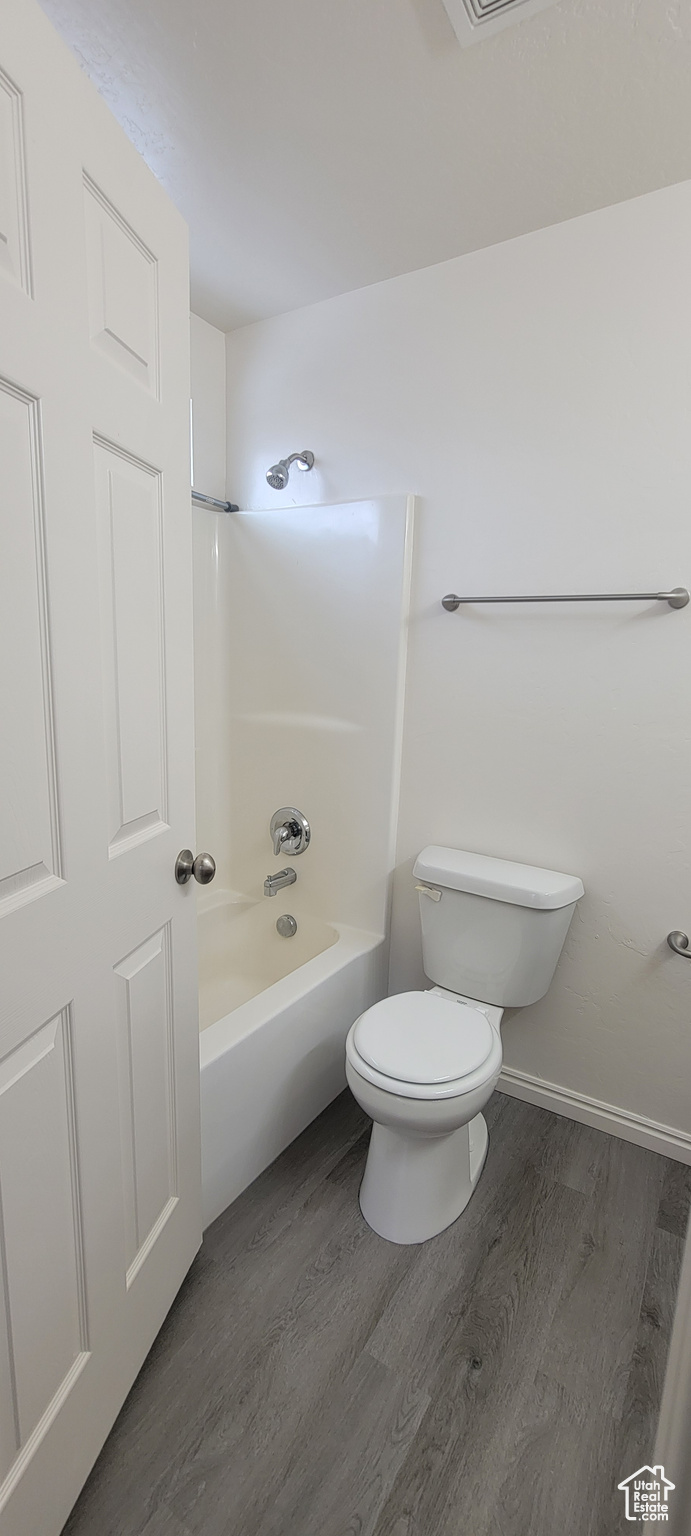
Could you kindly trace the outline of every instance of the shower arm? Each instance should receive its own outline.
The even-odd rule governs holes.
[[[289,467],[295,462],[299,463],[305,470],[311,469],[314,464],[314,454],[310,451],[305,451],[301,452],[295,452],[287,456],[283,462]]]

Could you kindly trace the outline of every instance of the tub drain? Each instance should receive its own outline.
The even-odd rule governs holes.
[[[293,937],[297,931],[297,921],[291,914],[284,914],[277,919],[276,928],[279,935],[286,938]]]

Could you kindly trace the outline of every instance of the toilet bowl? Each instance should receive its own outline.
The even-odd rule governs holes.
[[[360,1208],[369,1226],[382,1237],[400,1244],[420,1243],[433,1236],[455,1221],[468,1203],[482,1170],[488,1146],[488,1131],[481,1111],[492,1094],[501,1070],[502,1052],[499,1028],[502,1010],[435,988],[429,991],[400,994],[374,1005],[353,1024],[346,1040],[346,1077],[354,1097],[374,1122],[366,1169],[360,1191]]]
[[[579,877],[435,845],[419,854],[413,873],[418,880],[424,972],[435,985],[430,990],[397,994],[372,1006],[353,1023],[346,1040],[346,1077],[352,1093],[374,1123],[360,1195],[361,1210],[370,1227],[383,1238],[402,1244],[423,1242],[442,1231],[461,1215],[480,1177],[488,1148],[488,1131],[481,1112],[498,1082],[502,1064],[501,1021],[505,1007],[521,1007],[541,999],[550,985],[577,902],[585,892]]]

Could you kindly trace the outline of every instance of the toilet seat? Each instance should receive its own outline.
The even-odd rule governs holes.
[[[416,1099],[446,1099],[469,1093],[497,1074],[501,1065],[501,1040],[484,1013],[460,1000],[430,992],[410,992],[386,998],[362,1014],[349,1031],[346,1043],[347,1058],[354,1070],[364,1079],[390,1093]]]
[[[481,1066],[489,1054],[493,1039],[493,1032],[485,1016],[475,1009],[434,993],[417,991],[393,995],[374,1005],[356,1021],[353,1040],[357,1052],[371,1067],[387,1076],[422,1085],[444,1084],[466,1076]],[[459,1016],[459,1006],[463,1006],[463,1014]]]

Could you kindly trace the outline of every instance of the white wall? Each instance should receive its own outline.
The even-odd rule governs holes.
[[[506,1023],[505,1060],[516,1069],[690,1132],[691,969],[664,946],[669,928],[691,928],[688,665],[690,656],[691,607],[476,608],[449,615],[438,606],[443,592],[649,589],[691,582],[691,185],[685,184],[233,333],[228,339],[228,464],[234,497],[256,507],[276,505],[263,471],[279,454],[309,446],[318,457],[311,497],[326,501],[414,491],[422,498],[416,544],[392,962],[392,989],[422,985],[417,913],[409,870],[416,851],[431,840],[579,873],[587,888],[548,998]]]
[[[231,660],[227,703],[231,741],[232,818],[230,832],[232,886],[246,897],[262,901],[264,876],[288,864],[296,870],[299,885],[284,892],[275,910],[311,914],[380,934],[386,932],[390,873],[393,866],[403,700],[404,629],[409,595],[406,497],[398,496],[323,507],[294,507],[277,496],[271,511],[243,511],[225,520],[220,539],[221,567],[229,616]],[[274,856],[268,828],[273,811],[293,805],[309,819],[312,836],[309,848],[297,858]]]
[[[223,598],[218,546],[223,521],[227,516],[193,505],[193,562],[194,582],[197,851],[210,851],[216,859],[218,884],[229,884],[230,766],[230,743],[227,698],[230,648],[228,634],[229,612]],[[225,339],[223,333],[193,314],[191,318],[191,371],[193,466],[195,489],[225,500],[226,415],[225,392]]]
[[[205,494],[225,499],[226,455],[226,411],[225,338],[222,332],[193,313],[190,317],[191,333],[191,376],[194,486]]]
[[[208,897],[214,902],[224,888],[255,900],[263,899],[263,877],[277,868],[268,833],[269,816],[282,805],[296,805],[310,820],[313,836],[308,852],[297,864],[300,909],[374,932],[385,932],[397,808],[407,607],[409,598],[412,509],[401,496],[325,508],[295,507],[295,490],[306,500],[313,480],[294,471],[289,498],[274,495],[271,510],[228,515],[203,508],[193,509],[195,634],[197,847],[214,853],[218,874]],[[191,318],[194,485],[207,494],[226,497],[225,337],[194,314]]]

